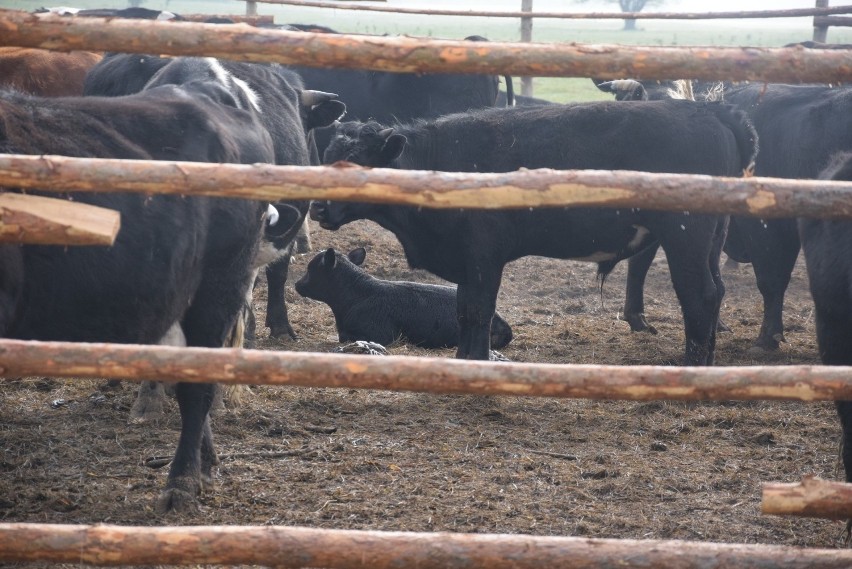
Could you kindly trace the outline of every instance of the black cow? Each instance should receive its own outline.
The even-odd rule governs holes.
[[[852,273],[852,222],[846,221],[799,219],[798,228],[805,257],[811,292],[815,305],[815,316],[817,340],[821,361],[829,365],[852,365]],[[836,401],[842,428],[842,454],[846,482],[852,482],[852,401]],[[824,179],[852,181],[852,154],[844,153],[837,156],[820,177]],[[847,523],[847,536],[852,525]]]
[[[456,291],[454,287],[419,283],[380,280],[370,275],[360,268],[366,257],[365,248],[357,248],[345,255],[330,249],[319,253],[309,263],[305,274],[294,286],[300,295],[328,304],[334,315],[340,342],[365,340],[387,345],[402,337],[411,343],[427,348],[454,347],[458,345],[459,329],[456,314]],[[501,349],[512,340],[512,329],[499,314],[495,314],[491,327],[491,347]]]
[[[119,210],[123,224],[113,247],[5,246],[1,255],[0,327],[5,338],[155,344],[178,321],[190,346],[221,347],[233,326],[249,285],[250,271],[268,204],[235,199],[131,194],[72,194],[73,200]],[[45,99],[10,93],[0,93],[0,152],[113,158],[251,163],[272,161],[274,154],[271,138],[252,113],[219,103],[206,94],[217,90],[215,85],[166,86],[119,98],[92,97]],[[180,383],[176,391],[182,419],[182,431],[165,490],[157,503],[160,510],[192,508],[202,485],[209,483],[216,458],[208,416],[214,385]],[[290,116],[294,145],[303,139],[299,115]],[[292,88],[282,94],[297,103],[299,94]],[[302,160],[308,150],[303,146],[294,159]]]
[[[315,202],[311,214],[326,229],[335,229],[355,219],[370,219],[397,234],[411,267],[426,269],[458,285],[458,314],[461,332],[457,358],[486,359],[489,353],[489,328],[505,263],[527,255],[596,261],[604,274],[617,262],[659,241],[669,258],[674,286],[683,309],[686,332],[685,362],[694,365],[712,364],[715,344],[715,325],[724,288],[717,267],[727,222],[723,216],[665,213],[632,209],[556,208],[490,211],[432,210],[401,206]],[[503,173],[521,168],[559,168],[619,169],[735,176],[752,162],[756,149],[756,135],[742,113],[724,105],[683,101],[661,101],[644,103],[592,103],[476,111],[389,129],[377,124],[343,123],[325,154],[325,161],[347,160],[367,166],[390,166],[409,169]]]
[[[420,118],[431,118],[472,109],[492,107],[498,104],[498,77],[490,75],[418,73],[397,73],[363,70],[335,69],[295,66],[295,70],[301,75],[307,88],[337,93],[340,99],[346,103],[348,120],[374,120],[384,123],[404,122]],[[333,133],[333,129],[321,129],[316,132],[317,146],[321,156]],[[504,76],[508,97],[503,106],[514,106],[514,96],[511,76]],[[487,41],[483,36],[467,36],[466,41]],[[306,31],[318,31],[316,26],[297,26]],[[323,32],[336,33],[325,28]]]
[[[108,54],[87,75],[84,93],[88,95],[120,96],[141,90],[152,81],[156,83],[180,83],[186,80],[187,65],[179,61],[199,61],[225,71],[248,88],[263,108],[259,115],[262,123],[272,136],[275,147],[275,164],[318,164],[319,160],[312,138],[308,139],[309,161],[292,162],[292,142],[286,118],[294,112],[301,113],[305,127],[309,130],[329,124],[343,113],[345,106],[338,101],[330,100],[328,94],[303,89],[303,83],[296,73],[276,64],[269,65],[220,61],[210,58],[180,58],[177,63],[172,59],[148,55],[120,54]],[[268,293],[266,323],[273,337],[287,335],[295,339],[296,335],[289,321],[284,297],[285,285],[289,270],[290,254],[284,254],[302,226],[308,206],[308,201],[275,203],[284,217],[273,242],[281,252],[277,260],[266,267]],[[295,109],[279,92],[283,83],[301,90],[301,109]],[[173,73],[166,66],[173,68],[177,66]],[[295,211],[297,216],[289,215]]]
[[[749,115],[760,138],[761,151],[755,162],[754,175],[798,179],[815,179],[838,151],[852,150],[852,89],[825,85],[800,85],[766,84],[732,85],[723,85],[723,98]],[[763,322],[754,346],[766,350],[776,350],[783,339],[783,300],[800,247],[796,221],[792,218],[764,220],[750,217],[732,216],[724,251],[735,261],[753,263],[756,280],[764,302]],[[625,308],[625,318],[634,330],[653,329],[645,322],[642,284],[653,257],[653,252],[646,252],[630,260]]]
[[[539,98],[520,95],[513,95],[513,102],[515,106],[529,106],[548,105],[557,104],[552,101]],[[499,107],[514,106],[509,103],[508,95],[506,91],[500,90],[498,94],[496,102],[494,106]]]

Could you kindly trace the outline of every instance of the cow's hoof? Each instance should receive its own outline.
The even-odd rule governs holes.
[[[156,510],[158,514],[178,513],[179,514],[192,514],[200,511],[200,506],[194,494],[185,490],[177,488],[168,488],[162,492],[158,498],[156,506]]]
[[[130,423],[144,423],[157,420],[164,413],[165,407],[166,396],[161,385],[154,383],[152,387],[145,384],[141,386],[136,399],[131,408],[130,413]]]
[[[643,313],[638,314],[628,315],[624,316],[630,327],[632,332],[646,332],[654,335],[659,334],[656,328],[648,323]]]
[[[283,338],[288,337],[292,340],[297,341],[298,337],[290,326],[271,326],[270,329],[270,337],[275,338]]]
[[[773,337],[761,336],[757,338],[753,346],[749,349],[749,353],[769,353],[776,352],[779,348],[781,342],[785,341],[785,340],[782,334],[775,334]]]

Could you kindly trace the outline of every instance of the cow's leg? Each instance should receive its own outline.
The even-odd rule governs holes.
[[[682,225],[678,222],[657,232],[668,260],[672,282],[681,306],[684,320],[686,343],[684,365],[708,365],[712,360],[712,347],[721,299],[719,295],[724,292],[717,289],[716,280],[709,267],[716,228],[716,218],[710,219],[706,216],[700,221],[697,216],[692,216],[692,222],[678,232]]]
[[[713,365],[715,357],[716,336],[718,332],[726,329],[720,318],[720,314],[721,304],[726,291],[722,277],[720,264],[722,251],[726,238],[728,223],[728,218],[723,218],[718,223],[714,235],[708,259],[708,267],[712,277],[716,290],[716,304],[715,308],[716,320],[716,325],[712,327],[711,332],[708,355],[706,365]]]
[[[750,252],[758,288],[763,298],[764,307],[762,325],[758,336],[754,344],[756,348],[766,350],[777,350],[780,341],[784,341],[783,324],[783,302],[800,247],[798,235],[794,221],[787,219],[764,221],[753,219],[745,221],[740,221],[749,237]]]
[[[624,317],[633,332],[646,331],[657,335],[657,330],[647,323],[644,313],[644,285],[647,274],[659,248],[659,245],[651,246],[628,259],[625,302],[623,311]]]
[[[158,382],[146,381],[140,385],[136,399],[131,407],[130,416],[131,422],[140,423],[155,419],[164,412],[166,400],[166,393],[163,384]],[[160,340],[158,345],[182,347],[186,347],[186,340],[179,322],[175,322]]]
[[[286,335],[295,340],[297,337],[289,321],[285,300],[285,285],[288,275],[291,256],[288,254],[267,266],[266,270],[268,293],[266,323],[272,337],[281,337]]]
[[[209,421],[209,414],[216,388],[215,384],[199,383],[178,383],[176,390],[182,424],[181,434],[169,474],[166,488],[158,500],[158,509],[162,512],[173,510],[186,511],[197,508],[196,496],[200,494],[203,484],[208,485],[212,480],[212,469],[218,462],[214,448]],[[188,346],[209,347],[223,347],[232,330],[249,286],[249,270],[247,266],[241,268],[238,260],[230,264],[227,259],[221,259],[222,266],[230,267],[227,272],[207,269],[193,300],[184,317],[182,324]],[[245,251],[239,258],[251,259],[253,254]]]
[[[491,323],[496,310],[496,300],[502,276],[502,266],[486,269],[479,266],[475,273],[475,280],[468,280],[477,284],[459,284],[457,290],[457,313],[460,328],[459,341],[456,357],[460,359],[481,360],[488,360],[490,356],[490,335]]]
[[[213,399],[215,386],[210,384],[177,383],[176,394],[181,415],[181,432],[175,456],[172,462],[166,488],[159,498],[157,508],[160,513],[172,511],[184,512],[195,510],[197,506],[196,497],[201,493],[202,483],[207,484],[212,480],[212,465],[217,463],[213,444],[208,415]]]

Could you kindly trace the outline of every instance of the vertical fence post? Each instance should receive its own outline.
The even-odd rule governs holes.
[[[521,17],[521,42],[532,42],[532,32],[533,18],[529,17]],[[521,95],[529,97],[533,96],[533,77],[521,77]],[[532,12],[533,0],[522,0],[522,12]]]
[[[246,0],[246,16],[257,16],[257,2],[250,0]]]
[[[814,16],[814,22],[813,41],[822,43],[826,42],[828,27],[827,25],[817,25],[816,23],[818,16]],[[829,7],[829,0],[816,0],[815,8],[825,8]]]

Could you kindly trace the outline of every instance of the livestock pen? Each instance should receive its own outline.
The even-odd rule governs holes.
[[[831,450],[805,448],[819,437],[837,437],[830,407],[820,408],[829,425],[809,424],[799,414],[814,407],[785,407],[774,424],[745,424],[749,406],[621,403],[610,416],[599,406],[583,407],[542,400],[497,399],[403,396],[320,389],[302,394],[283,394],[284,408],[267,392],[260,394],[277,413],[225,416],[220,420],[235,452],[222,456],[225,487],[206,499],[207,512],[180,522],[228,521],[220,510],[260,506],[240,523],[418,530],[449,530],[601,536],[601,531],[642,537],[645,524],[652,535],[728,541],[713,528],[716,519],[746,515],[740,500],[718,503],[740,494],[711,493],[740,485],[739,479],[768,478],[760,460],[774,465],[797,461],[830,477]],[[660,563],[675,566],[849,566],[848,552],[768,547],[544,537],[324,531],[294,528],[207,528],[45,527],[11,524],[3,528],[0,550],[5,560],[44,560],[106,564],[241,562],[287,566],[455,566],[530,566],[557,563],[578,566]],[[4,376],[89,376],[189,379],[205,364],[222,381],[273,382],[277,373],[288,384],[434,390],[452,394],[467,391],[457,377],[467,373],[472,393],[589,396],[589,388],[609,387],[593,397],[648,400],[764,398],[824,400],[850,396],[847,368],[628,368],[478,364],[440,360],[360,358],[247,352],[82,347],[5,342],[0,360]],[[71,461],[82,463],[72,482],[26,494],[51,513],[30,510],[25,519],[151,523],[138,508],[158,487],[155,476],[128,471],[131,458],[98,456],[94,445],[81,456],[49,434],[49,430],[73,417],[100,442],[163,452],[171,447],[156,434],[120,429],[112,440],[94,426],[108,414],[119,425],[120,397],[99,388],[90,398],[50,379],[20,381],[10,389],[47,394],[60,415],[44,425],[47,455],[4,460],[4,470],[25,474]],[[565,309],[533,313],[547,333],[526,338],[511,358],[539,361],[599,361],[624,343],[627,363],[668,363],[678,358],[677,324],[661,326],[659,346],[647,338],[627,338],[624,328],[608,330],[605,343],[591,346],[571,313],[586,319],[595,312],[609,329],[613,321],[594,301],[594,285],[580,298],[552,296],[542,288],[593,279],[589,271],[574,268],[560,282],[546,277],[566,273],[562,263],[529,261],[507,286],[514,293],[565,303]],[[818,57],[799,50],[719,50],[717,68],[703,72],[781,80],[800,67],[802,80],[838,80],[849,67],[846,53]],[[578,175],[570,188],[558,177],[559,191],[513,190],[540,173],[523,173],[497,181],[502,193],[527,206],[573,197],[585,203],[607,203],[616,195],[643,207],[657,195],[637,191],[620,176],[600,181]],[[782,186],[824,189],[822,211],[813,205],[813,215],[842,214],[849,188],[844,184],[697,180],[698,191],[713,184],[738,190],[725,211],[769,214],[767,207],[786,203],[772,191]],[[69,158],[11,158],[3,166],[3,184],[44,186],[53,179],[58,189],[105,183],[84,178],[110,173],[110,163],[97,170]],[[304,197],[354,199],[364,184],[374,199],[389,199],[394,185],[417,185],[417,176],[396,172],[393,185],[383,173],[353,169],[327,191],[305,178],[294,184]],[[273,460],[276,453],[299,464],[284,463],[279,481],[272,478],[277,468],[262,471],[268,488],[249,488],[256,461]],[[282,512],[313,484],[322,486],[328,497],[296,517]],[[119,171],[110,186],[150,192],[158,189],[153,168],[136,182]],[[258,191],[267,196],[295,173],[275,168],[259,173]],[[752,72],[725,68],[739,58],[770,61],[776,54],[789,63]],[[781,361],[808,363],[806,339],[793,338]],[[255,455],[242,445],[242,421],[268,440]],[[570,71],[589,75],[612,50],[577,49],[577,58],[589,57],[588,68]],[[714,438],[732,440],[744,453],[712,459]],[[152,35],[172,35],[167,23],[139,30],[138,44],[153,49]],[[642,73],[696,74],[700,65],[688,61]],[[141,515],[96,514],[104,504],[97,493]],[[163,172],[194,182],[190,165],[161,165]],[[453,431],[465,433],[467,441],[454,455],[441,455],[440,442],[456,447],[462,439],[449,438]],[[585,346],[585,352],[540,352],[561,341]],[[655,470],[654,464],[678,453],[682,471]],[[31,426],[35,416],[19,405],[22,415],[4,431]],[[672,192],[674,210],[692,207],[694,195]],[[370,229],[361,228],[358,240],[372,239],[375,247],[393,246]],[[295,39],[282,34],[304,58],[319,58]],[[449,188],[461,182],[446,176],[446,205],[460,205]],[[256,167],[236,173],[243,198],[250,190],[244,181]],[[34,22],[21,32],[35,42],[32,38],[46,22]],[[204,36],[195,53],[215,48],[215,38]],[[609,505],[620,500],[630,501],[617,519]],[[480,477],[494,483],[470,489],[468,477]],[[655,498],[652,505],[637,504],[643,488]],[[742,541],[779,540],[777,527],[766,535]],[[370,423],[389,416],[385,436]],[[118,495],[101,483],[104,478],[120,481]],[[793,192],[792,211],[811,200]],[[181,28],[179,34],[191,47],[193,28]],[[609,523],[593,519],[598,506],[610,517]],[[699,493],[698,502],[679,503],[686,493]],[[332,344],[320,334],[309,342],[320,347]],[[113,23],[96,22],[101,34],[110,34]],[[815,429],[804,439],[793,438],[797,429]],[[693,474],[702,468],[714,473],[709,481]],[[436,473],[436,480],[418,479],[417,471]],[[109,460],[126,468],[101,472]],[[355,462],[340,464],[342,454],[357,454]],[[421,199],[411,190],[393,199]],[[632,451],[640,460],[631,464],[621,456]],[[440,202],[442,192],[432,188],[430,202]],[[45,37],[72,37],[53,28]],[[671,519],[660,527],[652,518],[667,515]],[[440,439],[437,448],[423,447],[430,438]],[[326,183],[343,171],[320,174]],[[401,43],[422,51],[426,42]],[[794,537],[804,526],[784,526]],[[400,346],[395,353],[426,353]],[[511,311],[521,322],[524,312],[514,305]],[[732,382],[740,392],[718,390]],[[394,516],[412,508],[417,517]],[[702,508],[713,514],[698,523]],[[166,175],[159,188],[174,184]],[[97,488],[95,497],[79,486]],[[625,63],[613,72],[634,70]],[[325,44],[311,35],[306,43]]]

